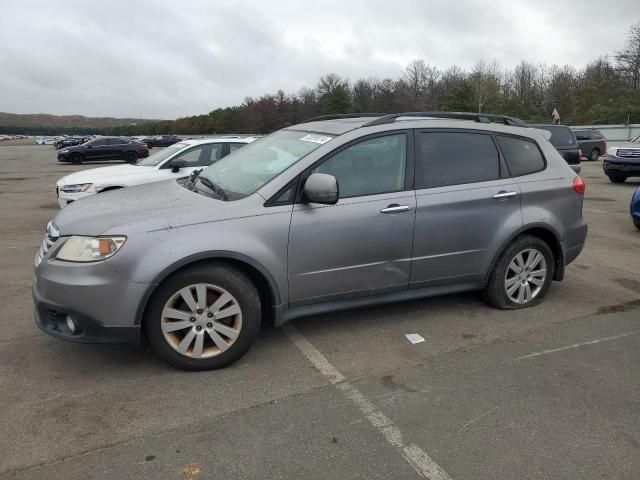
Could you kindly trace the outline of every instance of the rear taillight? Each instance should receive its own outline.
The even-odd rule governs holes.
[[[586,159],[587,158],[583,156],[583,153],[581,149],[579,149],[578,152],[579,157],[579,161],[585,161]]]
[[[586,189],[586,185],[584,181],[580,176],[576,176],[573,180],[573,188],[578,194],[583,195],[584,195]]]

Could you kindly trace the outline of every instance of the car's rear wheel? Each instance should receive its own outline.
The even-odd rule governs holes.
[[[627,177],[622,175],[608,175],[609,178],[612,183],[622,183],[626,181]]]
[[[75,153],[70,156],[70,162],[73,164],[82,164],[84,160],[83,156],[82,155],[78,153]]]
[[[239,270],[220,262],[210,262],[180,271],[161,284],[152,297],[146,310],[143,327],[152,350],[163,359],[176,367],[191,370],[206,370],[224,367],[238,360],[251,346],[258,334],[261,321],[261,306],[259,294],[250,279]]]
[[[592,161],[597,161],[599,158],[601,154],[601,153],[598,148],[593,148],[589,155],[589,159]]]
[[[124,157],[125,161],[132,164],[137,162],[138,158],[137,153],[133,151],[129,151],[125,153]]]
[[[548,290],[552,281],[554,272],[554,256],[547,243],[537,237],[525,235],[512,242],[501,255],[495,265],[484,293],[485,300],[491,305],[500,309],[517,309],[530,307],[536,305],[542,301]]]

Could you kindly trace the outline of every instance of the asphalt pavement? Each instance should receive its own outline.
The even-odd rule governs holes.
[[[1,308],[0,361],[0,479],[334,479],[640,479],[640,232],[634,228],[628,213],[630,197],[640,178],[615,186],[602,174],[601,161],[582,164],[587,188],[584,212],[590,227],[586,250],[567,270],[565,281],[554,283],[543,305],[520,311],[498,311],[487,306],[471,293],[302,318],[280,329],[264,327],[254,348],[241,360],[225,370],[196,373],[177,371],[158,361],[145,346],[73,344],[40,333],[32,319],[31,282],[34,256],[43,237],[45,224],[56,213],[55,180],[69,172],[98,166],[57,164],[52,146],[0,146],[0,294]],[[419,333],[426,341],[412,345],[404,335]]]

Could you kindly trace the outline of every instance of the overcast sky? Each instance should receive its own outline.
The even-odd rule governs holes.
[[[510,67],[522,60],[580,66],[601,55],[613,53],[623,45],[628,26],[640,20],[637,0],[579,1],[406,0],[220,1],[111,0],[107,2],[6,0],[0,6],[0,111],[19,113],[81,114],[91,116],[167,118],[206,113],[218,107],[240,104],[245,97],[273,93],[280,89],[293,93],[303,86],[314,87],[322,74],[333,72],[353,79],[372,75],[397,78],[408,62],[418,57],[443,69],[454,63],[469,69],[480,58]]]

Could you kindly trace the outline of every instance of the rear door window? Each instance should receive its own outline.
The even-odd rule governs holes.
[[[574,131],[575,135],[577,140],[587,140],[590,138],[589,133],[588,131]]]
[[[500,179],[500,163],[498,151],[491,135],[480,133],[456,132],[419,132],[417,139],[418,160],[421,171],[421,188],[432,188],[445,186],[490,181]]]
[[[545,169],[545,161],[540,150],[535,142],[521,138],[501,136],[496,136],[497,140],[510,172],[513,177],[521,176],[531,174]]]

